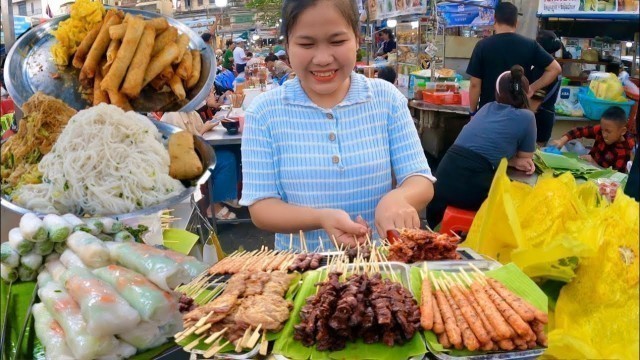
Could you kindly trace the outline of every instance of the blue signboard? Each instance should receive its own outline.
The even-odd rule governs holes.
[[[494,24],[494,9],[498,2],[498,0],[470,0],[463,3],[442,2],[437,5],[437,10],[440,17],[444,19],[446,27],[465,26],[489,26]]]
[[[14,33],[16,38],[18,37],[25,32],[31,27],[31,18],[26,16],[18,16],[14,15]]]

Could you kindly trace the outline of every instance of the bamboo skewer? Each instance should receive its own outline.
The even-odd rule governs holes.
[[[215,343],[210,349],[205,352],[204,356],[205,358],[209,358],[213,356],[227,345],[229,344],[229,341],[225,341],[225,342],[217,346],[215,346]]]
[[[221,335],[225,333],[227,330],[227,328],[226,327],[221,330],[217,332],[212,334],[206,339],[204,340],[205,344],[210,344],[217,340],[217,339],[221,337]]]
[[[267,355],[268,347],[268,342],[266,338],[266,332],[265,330],[262,334],[261,342],[260,345],[259,354],[265,356]]]
[[[252,335],[251,335],[246,343],[247,346],[245,347],[249,348],[253,348],[256,344],[260,338],[260,331],[262,327],[262,326],[261,322],[256,328]]]
[[[189,351],[190,351],[197,346],[200,342],[206,335],[202,335],[200,336],[184,347],[184,350],[188,352]]]

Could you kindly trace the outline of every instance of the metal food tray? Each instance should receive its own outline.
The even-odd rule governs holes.
[[[9,50],[4,68],[4,76],[6,87],[15,104],[20,108],[36,91],[41,91],[46,94],[58,98],[74,109],[79,110],[84,109],[92,105],[82,96],[80,89],[79,70],[70,65],[64,68],[58,68],[52,60],[50,49],[57,41],[51,32],[56,30],[61,22],[66,20],[71,16],[67,14],[57,17],[34,28],[23,35]],[[187,100],[179,102],[172,92],[161,93],[147,87],[142,92],[139,97],[131,102],[132,107],[139,112],[166,111],[192,111],[198,109],[205,100],[213,86],[214,80],[213,72],[216,67],[214,54],[210,46],[206,45],[199,35],[178,20],[155,13],[129,8],[117,8],[127,13],[142,16],[147,19],[163,17],[183,34],[187,34],[190,39],[189,48],[200,50],[202,59],[201,77],[193,89],[187,91]],[[53,79],[51,74],[59,74],[59,79]]]
[[[482,354],[467,356],[454,356],[450,355],[446,352],[440,352],[432,348],[429,343],[425,341],[429,353],[433,354],[437,359],[444,360],[458,360],[462,359],[479,360],[512,360],[535,359],[542,355],[545,349],[543,348],[527,350],[513,351],[491,352]],[[460,267],[467,271],[472,272],[475,270],[468,264],[471,263],[480,270],[484,272],[496,269],[502,266],[499,262],[491,260],[484,260],[468,261],[466,262],[457,260],[455,261],[438,261],[428,262],[429,271],[438,271],[457,272]]]
[[[186,186],[182,192],[155,205],[129,213],[121,214],[110,214],[102,215],[122,220],[131,219],[158,213],[163,210],[172,208],[173,206],[182,202],[189,198],[199,186],[205,183],[209,178],[215,166],[216,160],[215,154],[212,147],[208,145],[202,137],[194,136],[194,145],[204,168],[203,172],[194,184],[182,184]],[[158,121],[150,121],[157,127],[162,136],[165,147],[168,138],[174,133],[182,131],[182,129],[170,124]],[[22,207],[14,203],[4,195],[0,199],[0,205],[17,214],[25,214],[33,211]],[[41,217],[46,214],[36,214]]]

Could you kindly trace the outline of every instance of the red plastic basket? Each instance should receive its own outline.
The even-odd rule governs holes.
[[[459,93],[443,92],[439,93],[437,92],[431,93],[423,91],[423,100],[430,103],[440,105],[448,105],[461,104],[461,96]]]

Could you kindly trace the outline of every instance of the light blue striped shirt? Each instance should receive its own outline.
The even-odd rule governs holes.
[[[344,210],[354,219],[360,214],[374,230],[374,211],[380,199],[392,189],[392,168],[399,185],[409,177],[415,175],[424,176],[434,181],[404,96],[390,83],[352,73],[350,88],[344,100],[332,109],[324,109],[314,104],[305,93],[298,79],[287,81],[283,86],[259,95],[246,111],[242,145],[243,185],[241,204],[247,206],[266,198],[278,198],[290,204],[315,208],[331,208]],[[320,248],[320,236],[325,249],[334,249],[325,230],[316,230],[304,233],[309,251]],[[276,234],[275,249],[289,249],[290,234]],[[293,243],[295,249],[301,248],[297,234]]]

